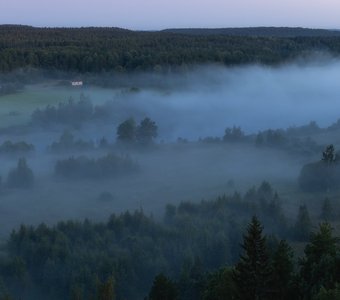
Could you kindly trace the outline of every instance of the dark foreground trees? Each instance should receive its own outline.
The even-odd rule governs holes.
[[[248,194],[247,198],[239,195],[220,197],[214,201],[203,201],[199,203],[182,203],[176,207],[168,208],[164,222],[157,221],[140,211],[133,213],[126,212],[118,216],[112,215],[107,222],[74,221],[62,222],[52,226],[42,224],[37,227],[23,225],[12,233],[2,249],[3,254],[0,258],[0,280],[14,299],[33,299],[37,292],[49,299],[94,299],[142,299],[147,296],[151,299],[211,300],[244,299],[313,300],[336,299],[339,290],[340,276],[340,249],[331,227],[328,223],[321,224],[318,231],[312,234],[309,241],[293,243],[305,248],[304,255],[299,261],[293,259],[293,253],[287,242],[265,234],[260,221],[254,216],[245,232],[241,250],[238,246],[242,239],[239,220],[243,223],[248,221],[256,204],[255,199]],[[271,223],[263,219],[267,233],[271,228]],[[267,184],[260,189],[262,193],[269,190]],[[230,219],[237,213],[238,221]],[[163,271],[167,276],[159,275]]]
[[[340,257],[339,240],[333,236],[332,229],[329,223],[321,223],[318,232],[312,233],[309,244],[305,248],[305,257],[300,261],[301,269],[300,273],[302,285],[302,291],[306,298],[310,299],[318,294],[322,288],[328,290],[336,288],[340,281]]]
[[[160,274],[156,276],[154,280],[153,285],[149,294],[149,300],[175,300],[179,298],[177,296],[178,294],[175,284],[163,274]]]

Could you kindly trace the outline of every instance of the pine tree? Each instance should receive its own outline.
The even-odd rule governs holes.
[[[285,240],[281,240],[276,250],[273,255],[272,260],[272,264],[273,278],[272,285],[274,292],[273,294],[275,299],[288,299],[289,292],[290,288],[290,285],[292,278],[294,264],[293,263],[293,251],[292,249]]]
[[[113,300],[115,299],[114,286],[114,280],[113,276],[110,276],[106,281],[102,283],[99,280],[97,283],[97,299],[95,300]]]
[[[173,300],[177,299],[177,291],[176,287],[172,281],[168,279],[165,275],[161,274],[160,274],[155,277],[152,288],[151,289],[149,295],[149,300]]]
[[[322,209],[320,217],[322,219],[325,221],[330,221],[332,218],[333,213],[332,212],[332,208],[331,203],[328,197],[326,197],[323,202]]]
[[[294,234],[293,234],[298,241],[307,241],[311,230],[311,222],[307,206],[302,204],[299,208],[299,210],[296,222],[294,228]]]
[[[242,247],[244,252],[234,270],[233,277],[238,288],[239,297],[244,300],[269,299],[271,290],[270,283],[271,271],[270,264],[266,242],[266,237],[262,235],[263,228],[255,215],[248,226],[246,235],[244,235],[244,241]]]
[[[329,289],[335,288],[336,284],[339,280],[340,272],[340,262],[338,242],[339,240],[332,235],[332,229],[329,223],[325,222],[325,223],[320,224],[318,232],[311,234],[310,242],[305,246],[305,257],[300,262],[301,267],[300,272],[301,281],[303,281],[304,293],[307,297],[312,298],[312,296],[317,295],[322,287],[328,290]]]

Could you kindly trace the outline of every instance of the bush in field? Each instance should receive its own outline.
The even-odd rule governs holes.
[[[84,156],[76,157],[71,157],[67,159],[57,161],[55,168],[55,173],[60,176],[68,178],[97,178],[99,179],[106,178],[136,171],[138,167],[136,163],[132,161],[129,157],[121,157],[113,154],[109,154],[105,156],[95,159]]]
[[[9,172],[7,180],[7,186],[13,188],[29,188],[33,186],[34,180],[34,176],[32,171],[28,166],[25,158],[19,158],[17,167]]]

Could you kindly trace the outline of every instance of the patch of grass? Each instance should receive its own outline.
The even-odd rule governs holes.
[[[0,96],[0,128],[16,125],[20,125],[29,121],[31,113],[36,109],[40,107],[44,107],[49,104],[54,105],[61,102],[66,102],[71,97],[77,101],[82,93],[86,96],[88,96],[93,103],[99,104],[111,99],[114,93],[114,90],[98,88],[77,88],[52,86],[48,85],[31,85],[33,86],[28,86],[22,91],[12,94]]]

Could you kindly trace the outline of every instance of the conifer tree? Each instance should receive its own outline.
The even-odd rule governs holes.
[[[322,209],[320,217],[322,219],[325,221],[330,221],[332,218],[332,208],[331,203],[328,197],[326,197],[323,202],[322,207]]]
[[[311,222],[307,206],[302,204],[299,208],[299,210],[296,222],[294,228],[294,234],[293,234],[298,241],[307,241],[311,230]]]
[[[293,260],[293,251],[292,249],[285,240],[281,240],[276,250],[273,255],[272,260],[272,272],[273,270],[272,279],[272,286],[274,291],[273,295],[275,299],[288,299],[289,292],[290,288],[290,284],[292,279],[293,269],[294,265]]]
[[[339,240],[333,236],[331,227],[329,223],[326,222],[319,225],[319,231],[311,234],[310,242],[305,246],[305,257],[300,262],[301,267],[300,272],[301,281],[303,282],[303,292],[309,299],[318,294],[321,288],[330,289],[335,288],[337,283],[339,283],[340,273],[340,261],[339,248],[338,244]]]
[[[233,277],[238,288],[239,297],[244,300],[269,299],[271,290],[270,283],[271,271],[270,264],[266,242],[266,237],[262,235],[263,228],[256,216],[254,216],[248,226],[246,235],[244,235],[244,239],[242,247],[244,252],[234,270]]]
[[[177,299],[177,291],[176,287],[172,281],[167,278],[164,274],[160,274],[155,277],[152,288],[151,289],[149,295],[149,300],[173,300]]]

